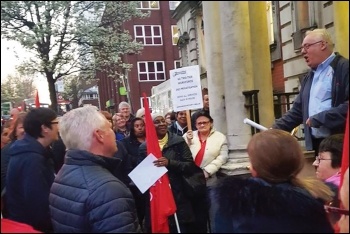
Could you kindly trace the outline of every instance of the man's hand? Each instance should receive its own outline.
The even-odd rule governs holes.
[[[311,124],[311,119],[309,117],[306,121],[306,125],[310,127],[311,127],[312,123]]]

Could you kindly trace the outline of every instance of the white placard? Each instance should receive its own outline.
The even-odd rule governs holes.
[[[128,175],[141,192],[142,193],[144,193],[148,189],[159,179],[168,171],[165,167],[156,167],[153,162],[158,159],[152,154],[149,154],[138,166],[131,171]]]
[[[172,70],[170,70],[171,94],[172,96],[173,110],[177,112],[178,111],[191,110],[203,108],[203,104],[201,87],[200,80],[200,73],[199,64],[194,66],[190,66]]]

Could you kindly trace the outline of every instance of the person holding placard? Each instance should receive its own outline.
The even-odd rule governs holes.
[[[186,111],[179,111],[175,113],[176,121],[169,126],[169,130],[170,132],[175,134],[179,136],[183,136],[188,130],[187,124]]]
[[[213,120],[207,111],[200,111],[196,113],[195,125],[198,130],[194,131],[190,130],[183,136],[189,146],[196,165],[202,169],[207,182],[207,191],[208,195],[209,195],[213,185],[216,183],[217,179],[216,174],[222,166],[227,162],[228,158],[228,153],[227,140],[225,135],[218,131],[213,127]],[[211,231],[215,232],[214,222],[212,222],[214,218],[214,205],[208,199],[208,210],[203,210],[200,215],[202,219],[202,224],[198,224],[199,228],[204,226],[208,219],[204,217],[210,211]],[[198,207],[205,207],[202,201],[198,203],[195,201]]]

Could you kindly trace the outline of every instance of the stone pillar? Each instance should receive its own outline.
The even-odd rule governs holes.
[[[243,123],[243,119],[249,116],[247,110],[244,106],[245,102],[245,98],[241,91],[251,90],[254,89],[253,65],[252,61],[250,24],[249,11],[249,5],[247,1],[225,1],[220,2],[221,22],[222,37],[223,61],[223,67],[225,90],[225,97],[227,125],[227,136],[229,147],[229,153],[230,161],[223,168],[222,172],[229,174],[240,174],[247,173],[246,167],[248,164],[248,157],[246,151],[246,147],[251,137],[250,126]]]
[[[214,125],[216,129],[226,135],[227,131],[226,118],[224,100],[224,91],[225,93],[222,65],[223,64],[222,57],[221,32],[220,19],[220,15],[219,2],[213,1],[206,1],[202,2],[203,6],[204,35],[205,41],[205,53],[207,65],[206,64],[207,69],[208,91],[209,97],[210,113],[214,121]]]
[[[349,58],[349,2],[347,1],[333,1],[334,16],[335,36],[335,41],[336,51],[340,53],[342,55],[347,58]]]
[[[259,91],[258,95],[259,109],[259,116],[260,122],[263,126],[270,127],[273,123],[275,119],[274,115],[273,94],[273,90],[271,68],[271,58],[269,44],[268,31],[267,24],[266,1],[252,1],[248,2],[249,6],[250,26],[251,44],[253,73],[254,85],[254,89]]]

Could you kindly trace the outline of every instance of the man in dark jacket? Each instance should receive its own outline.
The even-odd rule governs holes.
[[[54,179],[54,171],[51,160],[47,155],[47,147],[54,141],[58,139],[58,121],[56,113],[52,110],[48,108],[37,108],[31,110],[24,119],[24,126],[25,134],[24,138],[13,143],[9,151],[10,157],[6,179],[6,195],[5,200],[8,211],[8,218],[20,222],[28,224],[43,232],[48,232],[52,231],[52,227],[50,219],[49,204],[49,191]]]
[[[337,53],[333,53],[333,43],[329,34],[325,29],[317,29],[307,32],[302,45],[302,53],[308,66],[312,69],[302,81],[300,92],[295,101],[292,108],[281,118],[276,121],[273,127],[287,131],[289,131],[303,123],[304,124],[305,144],[307,150],[315,150],[315,155],[318,156],[318,148],[321,141],[328,136],[333,134],[345,132],[345,126],[348,107],[349,93],[349,60],[343,57]]]
[[[60,123],[60,133],[67,150],[64,164],[58,173],[51,188],[49,200],[51,215],[54,231],[60,233],[84,232],[85,233],[122,233],[137,232],[140,230],[137,218],[134,200],[130,191],[125,184],[113,175],[112,171],[117,167],[120,160],[113,157],[117,151],[116,138],[110,123],[94,106],[88,106],[75,109],[70,111],[61,118]]]
[[[175,117],[176,117],[176,121],[171,124],[168,129],[169,129],[170,132],[175,134],[179,136],[183,136],[188,130],[187,124],[186,111],[178,111],[180,112],[176,112]]]

